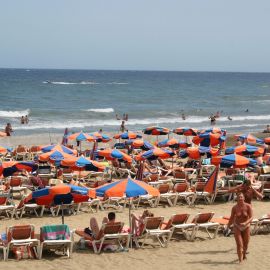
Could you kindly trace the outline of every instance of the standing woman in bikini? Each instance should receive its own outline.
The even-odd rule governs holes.
[[[253,218],[253,215],[251,205],[245,202],[245,198],[243,193],[238,193],[237,198],[237,205],[233,206],[230,219],[228,224],[228,228],[232,225],[233,225],[235,241],[236,241],[238,258],[240,264],[245,258],[246,260],[246,252],[248,248],[248,245],[250,237],[250,224]]]

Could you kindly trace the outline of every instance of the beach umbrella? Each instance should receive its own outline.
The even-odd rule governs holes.
[[[99,162],[91,160],[83,156],[79,156],[81,157],[74,157],[69,159],[65,159],[60,162],[61,165],[66,167],[70,167],[74,170],[78,170],[93,171],[97,172],[100,171],[104,171],[105,168],[103,164]]]
[[[219,146],[222,148],[227,137],[222,134],[218,133],[205,132],[207,133],[201,133],[193,138],[192,142],[195,144],[200,145],[205,147],[221,145]]]
[[[138,134],[134,132],[133,132],[130,131],[126,132],[114,135],[113,137],[114,139],[118,139],[121,140],[119,139],[128,140],[133,139],[142,138],[142,135]]]
[[[211,133],[215,134],[220,133],[218,134],[226,135],[226,131],[227,130],[216,127],[212,127],[214,128],[207,129],[205,130],[201,130],[197,132],[200,133]]]
[[[266,137],[268,138],[264,138],[264,142],[265,144],[270,145],[270,137]]]
[[[148,160],[155,160],[160,158],[161,159],[166,159],[174,156],[175,154],[175,153],[168,149],[164,149],[158,148],[156,146],[156,148],[149,150],[136,156],[135,159],[138,161],[143,161],[147,159]]]
[[[96,188],[95,193],[96,191],[96,196],[109,198],[107,197],[123,197],[130,198],[129,211],[129,218],[130,228],[131,226],[131,199],[142,195],[159,196],[160,194],[158,190],[142,181],[135,180],[129,179],[123,179],[125,180],[121,180]]]
[[[94,141],[94,140],[93,136],[91,136],[88,134],[81,131],[82,132],[78,132],[70,135],[68,137],[69,140],[76,140],[78,142],[84,141],[88,141],[90,142]]]
[[[155,148],[156,146],[153,145],[147,141],[142,139],[138,139],[134,140],[128,140],[127,139],[126,144],[130,145],[134,148],[137,149],[139,148],[145,151]]]
[[[41,146],[40,150],[44,153],[51,152],[51,151],[55,151],[62,152],[67,154],[76,155],[77,153],[77,151],[69,148],[63,145],[57,144],[51,144],[53,145]]]
[[[186,142],[181,142],[175,139],[176,138],[172,138],[170,139],[166,139],[158,143],[158,147],[168,147],[176,149],[181,148],[186,148],[192,146]]]
[[[260,139],[256,137],[251,134],[243,134],[239,135],[235,135],[235,139],[236,138],[244,143],[251,144],[264,144],[264,140],[262,139]]]
[[[144,129],[143,128],[143,133],[149,135],[157,135],[155,136],[164,135],[168,135],[170,132],[171,131],[167,128],[155,126],[150,126],[152,127],[148,127]]]
[[[218,155],[219,151],[220,150],[215,148],[209,147],[200,146],[198,147],[189,147],[186,149],[179,152],[179,157],[181,158],[185,158],[189,157],[189,158],[197,160],[200,159],[203,155],[207,154],[207,156],[214,156]]]
[[[97,142],[101,142],[105,143],[110,141],[112,139],[107,135],[102,133],[96,132],[92,133],[89,134],[89,135],[94,138],[95,141]]]
[[[56,186],[48,187],[34,191],[25,199],[25,202],[29,202],[38,204],[39,205],[44,205],[46,200],[46,205],[51,205],[49,204],[58,205],[69,204],[73,201],[77,203],[79,202],[88,201],[90,197],[91,198],[95,198],[95,192],[90,189],[83,187],[72,185],[61,184]],[[62,224],[64,224],[64,220],[63,209],[62,207]]]
[[[117,159],[121,161],[122,160],[127,162],[130,163],[132,162],[132,158],[128,155],[127,154],[120,151],[116,149],[105,149],[103,150],[98,150],[98,156],[104,157],[108,160],[112,160]]]
[[[95,141],[94,137],[89,135],[90,134],[85,133],[81,131],[82,132],[79,132],[72,134],[69,136],[68,137],[69,140],[75,140],[77,142],[77,146],[80,146],[80,153],[81,151],[81,142],[84,141],[92,142]]]
[[[33,162],[15,161],[8,161],[6,162],[2,162],[0,165],[0,175],[2,175],[5,177],[11,176],[11,175],[17,171],[25,170],[29,172],[32,172],[37,170],[38,169],[38,165]]]
[[[231,154],[229,155],[212,157],[211,162],[211,164],[213,164],[217,166],[220,165],[221,167],[230,168],[230,167],[237,168],[245,168],[248,166],[254,166],[257,164],[256,160],[251,159],[240,155],[235,154]]]
[[[180,135],[189,136],[196,136],[198,132],[198,130],[190,128],[184,128],[180,127],[175,129],[174,128],[173,133]]]
[[[56,162],[60,162],[61,160],[73,158],[74,156],[70,154],[68,154],[64,152],[56,150],[52,150],[52,151],[44,153],[40,155],[39,156],[39,160],[43,162],[47,161]]]
[[[225,153],[226,155],[236,153],[236,154],[245,155],[243,156],[248,155],[259,156],[264,154],[265,150],[263,147],[259,147],[245,144],[245,145],[236,146],[227,148],[225,149]]]

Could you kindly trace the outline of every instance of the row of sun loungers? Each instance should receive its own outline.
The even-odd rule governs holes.
[[[124,222],[118,222],[103,224],[100,230],[99,235],[94,237],[89,235],[82,229],[78,229],[71,231],[67,225],[52,225],[42,226],[38,235],[33,225],[18,225],[8,227],[4,238],[1,233],[0,245],[0,249],[3,253],[4,260],[8,259],[11,251],[15,252],[22,247],[26,247],[33,251],[33,258],[42,259],[43,250],[48,249],[57,251],[60,250],[66,255],[70,257],[72,253],[74,244],[74,232],[81,238],[78,244],[82,241],[93,248],[94,253],[100,253],[106,245],[114,246],[114,250],[126,251],[134,244],[136,248],[142,248],[146,245],[157,243],[161,247],[167,247],[171,239],[175,239],[179,235],[183,235],[187,241],[193,241],[199,236],[199,231],[204,231],[210,239],[215,238],[220,230],[228,224],[228,217],[218,218],[213,218],[214,214],[212,211],[208,213],[200,213],[196,215],[189,221],[190,214],[175,214],[166,222],[164,222],[164,217],[146,217],[140,234],[131,234],[131,231],[124,227]],[[253,229],[251,233],[256,234],[265,227],[269,233],[270,229],[270,221],[269,214],[259,219],[252,220]],[[148,243],[152,238],[155,242]]]

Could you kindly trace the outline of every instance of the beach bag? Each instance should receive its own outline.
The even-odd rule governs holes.
[[[34,248],[29,245],[23,245],[19,246],[13,246],[13,248],[12,250],[17,260],[26,259],[31,259],[35,258],[35,253],[33,249]]]

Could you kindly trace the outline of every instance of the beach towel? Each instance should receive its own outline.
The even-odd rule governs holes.
[[[40,228],[41,230],[41,234],[40,232],[41,237],[41,241],[48,240],[69,240],[70,238],[70,232],[69,227],[65,224],[61,224],[63,225],[47,225]]]

